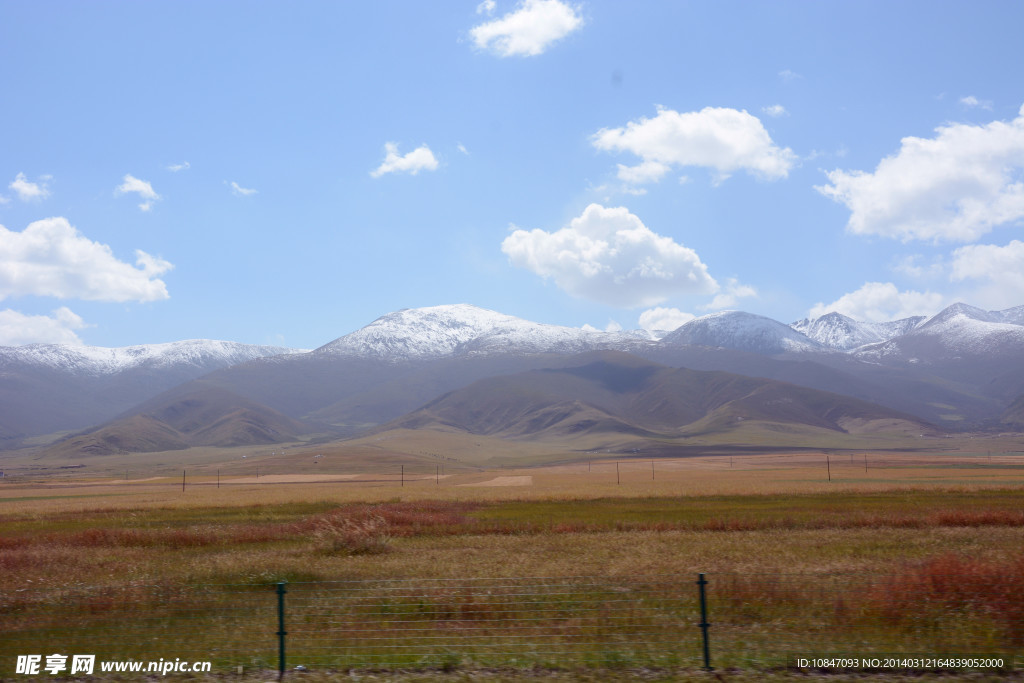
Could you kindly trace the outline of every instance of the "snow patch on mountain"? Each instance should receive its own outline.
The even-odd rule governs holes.
[[[934,356],[937,350],[941,355],[966,355],[975,356],[1024,351],[1024,321],[1024,307],[1011,308],[1004,311],[987,311],[961,303],[956,303],[916,326],[906,334],[883,343],[870,345],[856,350],[854,355],[865,360],[889,358],[903,358],[915,363],[923,350],[929,356]]]
[[[623,349],[650,342],[630,333],[609,333],[537,323],[466,304],[459,304],[402,310],[382,316],[365,327],[320,347],[315,353],[377,358],[398,361],[437,358],[459,355],[478,355],[504,353],[577,353],[596,349],[619,348]]]
[[[79,374],[106,375],[142,367],[160,369],[191,366],[212,370],[260,358],[285,354],[302,353],[306,351],[274,346],[253,345],[217,340],[185,340],[174,342],[114,348],[63,344],[35,344],[13,347],[0,347],[0,365],[17,363],[29,366],[44,367]]]
[[[829,351],[827,347],[788,326],[766,317],[738,311],[727,311],[700,317],[684,323],[681,327],[662,338],[662,344],[711,346],[766,354],[813,352]]]
[[[926,316],[917,316],[888,322],[874,323],[858,321],[837,312],[831,312],[817,318],[798,321],[790,324],[791,328],[824,346],[841,351],[848,351],[862,346],[886,341],[905,334],[926,320]]]

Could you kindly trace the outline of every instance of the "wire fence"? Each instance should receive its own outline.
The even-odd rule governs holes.
[[[95,486],[103,484],[160,486],[188,488],[227,488],[258,485],[307,485],[314,482],[349,487],[372,486],[419,486],[449,483],[445,479],[462,475],[542,472],[546,470],[583,478],[635,483],[656,480],[694,470],[749,471],[788,469],[819,471],[823,480],[839,480],[915,469],[974,470],[1013,476],[1024,470],[1024,451],[964,451],[959,449],[912,452],[816,450],[749,454],[689,454],[683,457],[674,456],[670,447],[654,451],[601,452],[592,454],[594,459],[574,459],[534,467],[473,464],[431,453],[431,461],[386,466],[343,466],[316,456],[293,456],[289,462],[281,462],[281,456],[260,455],[246,461],[220,465],[129,467],[124,469],[107,466],[94,469],[83,464],[54,468],[32,464],[0,466],[0,484],[74,485]]]
[[[490,667],[578,667],[753,668],[794,667],[828,657],[855,657],[876,663],[918,657],[921,665],[902,668],[985,669],[1019,667],[1018,652],[1024,651],[1024,591],[1010,578],[930,572],[918,576],[845,574],[781,575],[718,574],[630,580],[604,577],[550,578],[436,579],[247,585],[133,586],[14,592],[0,598],[0,671],[26,655],[95,655],[98,660],[182,660],[211,662],[213,671],[310,669],[317,670]]]

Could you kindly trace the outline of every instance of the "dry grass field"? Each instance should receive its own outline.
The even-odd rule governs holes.
[[[661,581],[682,576],[689,586],[699,571],[710,576],[721,677],[802,676],[743,658],[774,646],[739,629],[750,622],[791,634],[790,644],[820,631],[807,615],[825,615],[842,629],[860,628],[875,634],[863,647],[885,644],[919,649],[932,642],[974,651],[1024,652],[1024,454],[1015,440],[943,443],[943,450],[846,452],[797,450],[750,454],[658,459],[637,454],[556,453],[535,444],[519,454],[520,465],[496,464],[485,443],[440,438],[434,443],[392,433],[379,442],[256,451],[190,453],[183,463],[167,464],[173,453],[86,463],[19,463],[0,481],[0,595],[9,613],[46,607],[60,596],[129,587],[181,592],[210,585],[267,585],[286,580],[295,586],[325,586],[347,581],[494,580],[496,577],[601,577],[602,582]],[[552,661],[538,670],[461,662],[458,666],[361,672],[365,680],[687,680],[706,676],[694,663],[656,665],[628,659],[562,671]],[[514,462],[512,445],[503,444],[497,461]],[[935,640],[935,634],[954,625],[960,636]],[[89,634],[93,617],[81,617],[80,633]],[[927,614],[928,629],[907,614]],[[609,679],[605,665],[620,666]],[[957,674],[980,681],[986,674]]]

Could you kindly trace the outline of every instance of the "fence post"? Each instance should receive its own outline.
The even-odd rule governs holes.
[[[703,639],[703,649],[704,669],[711,672],[708,629],[710,625],[707,620],[707,612],[705,587],[708,583],[703,573],[698,573],[698,580],[701,617],[701,621],[699,625],[702,631]]]
[[[278,610],[278,621],[279,629],[277,633],[279,640],[279,676],[278,681],[282,680],[285,672],[285,637],[287,633],[285,629],[284,602],[284,596],[286,592],[285,585],[285,581],[277,582]]]

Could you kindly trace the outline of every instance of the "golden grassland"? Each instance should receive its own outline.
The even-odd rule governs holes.
[[[781,452],[769,454],[681,458],[646,458],[641,455],[565,454],[562,462],[539,467],[496,466],[466,441],[452,454],[441,449],[449,440],[414,442],[405,434],[373,444],[190,455],[193,459],[172,474],[159,471],[173,454],[153,454],[125,465],[126,457],[46,476],[34,469],[0,481],[0,595],[20,595],[24,605],[60,591],[146,585],[173,589],[214,584],[256,584],[423,578],[462,579],[595,576],[632,581],[707,573],[716,586],[729,585],[732,612],[743,614],[762,601],[765,624],[823,608],[838,615],[854,597],[820,603],[764,589],[780,574],[830,582],[842,576],[888,576],[877,590],[898,611],[913,612],[919,604],[898,605],[898,595],[926,601],[942,625],[959,599],[982,605],[987,616],[971,628],[971,641],[1024,651],[1024,592],[1024,462],[1016,442],[951,444],[944,451]],[[503,669],[361,672],[365,680],[709,680],[703,672],[647,669],[640,665],[616,672]],[[902,613],[888,614],[880,601],[869,618],[900,634]],[[560,459],[537,445],[519,461]],[[759,680],[790,679],[794,672],[760,670]],[[755,674],[743,669],[717,674],[740,682]],[[962,583],[976,592],[968,599],[955,592]],[[972,680],[985,680],[985,674],[962,674]],[[314,673],[304,680],[332,680]],[[841,613],[840,620],[868,619]]]
[[[895,563],[945,553],[997,557],[1024,546],[1024,455],[876,454],[841,455],[787,453],[759,456],[725,456],[671,460],[591,460],[539,468],[515,469],[424,471],[424,466],[372,473],[338,472],[325,456],[316,466],[321,474],[286,475],[264,461],[262,477],[217,476],[207,470],[181,477],[105,478],[45,478],[0,484],[0,588],[19,585],[102,584],[111,581],[174,581],[267,580],[276,577],[324,580],[369,576],[484,576],[502,573],[561,576],[604,572],[657,574],[674,572],[881,569]],[[340,557],[316,553],[311,534],[324,515],[362,514],[371,507],[398,516],[391,521],[392,551],[382,556]],[[493,486],[495,480],[529,485]],[[400,516],[424,519],[405,524]]]

